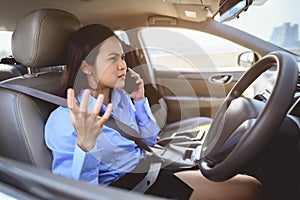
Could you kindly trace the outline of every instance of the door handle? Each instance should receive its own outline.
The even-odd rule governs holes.
[[[224,75],[214,75],[209,78],[209,81],[216,84],[226,84],[230,83],[232,79],[232,75],[226,74],[222,74]]]

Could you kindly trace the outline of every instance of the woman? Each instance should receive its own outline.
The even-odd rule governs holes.
[[[82,28],[73,35],[69,45],[67,57],[67,67],[63,77],[64,91],[67,92],[68,108],[60,107],[52,112],[45,127],[45,138],[47,146],[51,149],[53,157],[52,169],[53,173],[67,177],[95,184],[108,185],[127,188],[138,175],[131,172],[140,165],[143,159],[143,151],[134,141],[124,137],[117,131],[105,125],[108,119],[112,117],[135,129],[146,145],[151,146],[155,144],[159,129],[151,113],[148,102],[144,95],[144,84],[139,74],[127,68],[121,43],[115,34],[108,28],[102,25],[94,24]],[[226,192],[230,191],[228,198],[252,198],[258,194],[259,183],[250,177],[236,177],[225,183],[214,183],[207,180],[202,176],[199,170],[173,173],[175,171],[167,171],[161,170],[156,182],[148,189],[146,193],[172,198],[186,199],[214,198],[217,191],[222,195],[222,199],[226,199]],[[126,73],[130,73],[132,78],[136,79],[137,89],[130,94],[123,91]],[[89,88],[82,90],[76,95],[72,87]],[[85,79],[76,80],[80,74]],[[247,194],[242,191],[247,191]]]

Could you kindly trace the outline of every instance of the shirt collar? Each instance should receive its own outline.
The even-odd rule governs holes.
[[[94,106],[96,103],[96,98],[94,96],[90,95],[89,98],[88,107],[88,111],[91,112],[93,110]],[[113,110],[115,110],[114,108],[118,107],[116,106],[115,106],[120,99],[120,97],[116,97],[112,98],[112,100]],[[79,102],[81,101],[83,93],[83,89],[82,89],[76,99],[76,102],[79,106]],[[102,105],[100,111],[100,115],[104,114],[107,108],[107,106],[103,104]],[[114,89],[112,92],[112,96],[114,96]],[[113,117],[113,112],[111,113],[111,117]]]

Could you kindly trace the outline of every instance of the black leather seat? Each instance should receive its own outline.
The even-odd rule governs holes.
[[[62,72],[51,72],[51,70],[46,70],[42,73],[32,73],[33,69],[64,65],[64,58],[70,34],[76,30],[81,26],[80,22],[77,17],[69,13],[60,10],[52,9],[41,9],[32,12],[25,16],[17,25],[12,37],[12,49],[14,58],[20,63],[28,68],[28,74],[3,81],[6,83],[19,84],[42,90],[54,94],[58,94],[61,90],[60,77]],[[51,153],[44,144],[44,126],[49,114],[56,106],[21,93],[11,90],[0,88],[0,155],[30,164],[38,167],[50,169],[52,160]]]

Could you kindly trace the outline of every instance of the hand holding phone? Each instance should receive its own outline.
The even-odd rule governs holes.
[[[137,81],[135,77],[132,77],[132,73],[128,70],[126,74],[125,83],[124,90],[129,94],[131,94],[138,88],[139,84],[135,82]]]

